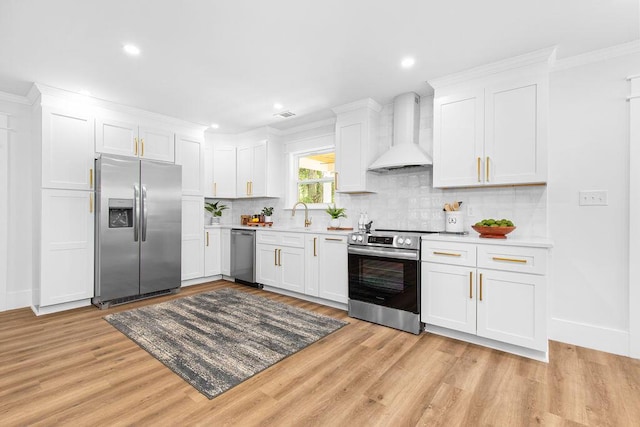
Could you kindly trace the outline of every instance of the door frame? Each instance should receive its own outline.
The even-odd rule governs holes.
[[[7,259],[8,253],[8,207],[9,203],[8,184],[8,168],[9,146],[9,116],[0,112],[0,312],[8,309],[8,304],[7,300],[8,296],[7,285],[8,273],[7,269],[8,265]]]
[[[640,225],[634,219],[640,217],[640,74],[628,77],[631,84],[629,99],[629,124],[630,128],[629,139],[629,260],[629,357],[640,358],[640,229]]]

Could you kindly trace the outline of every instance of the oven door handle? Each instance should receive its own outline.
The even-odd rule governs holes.
[[[419,260],[419,255],[417,251],[411,251],[392,249],[394,250],[386,249],[364,248],[350,246],[348,249],[348,254],[364,255],[367,256],[367,255],[386,258],[390,258],[410,260]]]

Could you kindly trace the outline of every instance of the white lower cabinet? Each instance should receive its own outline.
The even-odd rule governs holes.
[[[282,233],[258,230],[256,234],[256,281],[264,285],[301,293],[305,292],[305,262],[304,235],[295,233]]]
[[[223,275],[230,276],[230,265],[231,243],[231,230],[227,228],[221,230],[221,274]]]
[[[512,246],[459,244],[447,242],[435,242],[424,240],[422,244],[422,268],[421,319],[427,326],[432,325],[546,353],[547,349],[546,292],[546,266],[547,250],[543,248],[518,247]]]
[[[217,229],[205,229],[204,236],[204,276],[207,277],[222,274],[221,240],[221,231],[218,227]]]
[[[42,307],[93,298],[94,290],[94,193],[87,191],[59,190],[42,190],[41,231],[41,242],[39,290],[34,301],[35,305]]]
[[[319,278],[318,294],[320,298],[347,304],[348,300],[348,273],[347,236],[327,236],[320,235],[318,244],[319,262],[318,274]]]
[[[182,250],[181,279],[184,280],[204,277],[204,259],[203,255],[204,247],[204,236],[203,232],[204,226],[204,198],[200,196],[182,196]]]

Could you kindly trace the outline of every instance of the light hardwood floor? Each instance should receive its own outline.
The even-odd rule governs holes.
[[[0,313],[0,425],[242,425],[288,425],[371,426],[375,425],[510,426],[541,425],[640,426],[640,361],[551,341],[550,363],[546,364],[430,334],[417,336],[350,318],[343,311],[222,281],[182,289],[180,294],[143,301],[102,311],[88,307],[40,317],[35,317],[29,308]],[[102,319],[105,314],[221,288],[232,287],[349,321],[349,325],[286,359],[212,400],[208,399]]]

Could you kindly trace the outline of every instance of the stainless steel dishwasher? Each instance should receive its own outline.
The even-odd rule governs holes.
[[[256,283],[255,262],[255,231],[243,229],[231,229],[231,246],[230,269],[231,277],[234,277],[236,282],[245,284],[256,287],[263,287]]]

